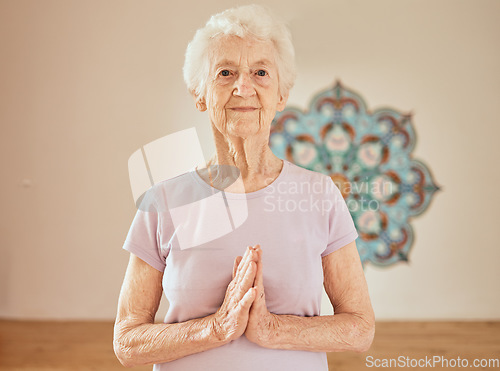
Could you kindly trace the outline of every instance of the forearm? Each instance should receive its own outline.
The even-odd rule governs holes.
[[[185,322],[169,324],[146,324],[134,325],[128,320],[117,321],[115,327],[114,346],[115,352],[121,363],[126,366],[132,366],[148,364],[169,362],[192,354],[201,352],[218,347],[228,342],[219,335],[212,315],[206,317],[190,320]]]
[[[300,350],[322,352],[332,352],[352,350],[360,352],[368,350],[373,339],[374,333],[374,321],[356,315],[344,313],[334,314],[336,315],[324,316],[305,317],[290,315],[273,315],[275,319],[272,334],[263,346],[275,349]]]

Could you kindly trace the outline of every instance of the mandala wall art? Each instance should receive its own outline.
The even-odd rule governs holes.
[[[428,207],[435,192],[439,190],[431,175],[429,168],[423,162],[413,158],[411,154],[417,142],[411,114],[405,114],[386,107],[370,112],[360,94],[344,88],[338,80],[333,88],[322,91],[313,98],[307,112],[291,107],[277,113],[271,127],[270,144],[273,153],[302,167],[329,175],[338,187],[346,201],[359,234],[356,242],[363,264],[370,262],[379,266],[387,266],[400,261],[407,261],[414,239],[414,234],[410,223],[412,218],[424,212]]]

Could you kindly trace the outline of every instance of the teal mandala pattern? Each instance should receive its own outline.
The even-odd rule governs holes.
[[[291,107],[277,114],[272,124],[270,139],[270,146],[274,154],[281,158],[286,159],[302,167],[329,175],[341,191],[348,206],[359,234],[357,245],[363,265],[368,262],[381,266],[387,266],[400,261],[407,261],[415,237],[410,222],[412,217],[419,215],[427,209],[434,194],[440,189],[433,180],[429,169],[422,161],[412,158],[416,137],[410,114],[405,114],[389,108],[383,108],[370,112],[360,95],[344,88],[338,81],[334,87],[321,92],[314,97],[307,112]]]

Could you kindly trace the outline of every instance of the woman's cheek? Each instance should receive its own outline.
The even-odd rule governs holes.
[[[212,121],[220,131],[220,125],[223,114],[220,109],[217,99],[217,95],[215,94],[214,90],[211,90],[207,92],[207,104],[210,118]]]
[[[260,121],[260,128],[266,128],[270,127],[272,121],[276,113],[276,110],[272,109],[263,109],[261,110]]]
[[[224,108],[219,106],[215,106],[211,108],[211,115],[210,115],[216,127],[223,133],[225,133],[226,121],[226,117]]]

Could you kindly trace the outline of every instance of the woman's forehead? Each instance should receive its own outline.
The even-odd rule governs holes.
[[[270,68],[275,67],[275,51],[274,43],[270,40],[260,40],[248,37],[242,38],[235,36],[220,36],[213,40],[210,46],[210,61],[211,67],[215,69],[221,66],[240,66],[241,64],[256,65],[264,65]]]

